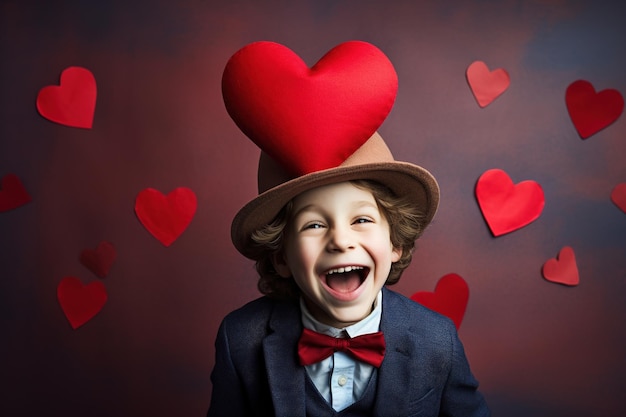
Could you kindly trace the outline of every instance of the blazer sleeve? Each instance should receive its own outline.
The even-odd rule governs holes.
[[[491,415],[485,400],[481,393],[478,390],[478,382],[473,376],[461,342],[453,325],[450,334],[452,347],[451,352],[451,365],[450,370],[442,396],[440,412],[440,417],[488,417]]]
[[[263,416],[274,415],[273,406],[266,369],[263,348],[263,342],[267,334],[267,322],[269,315],[273,308],[273,302],[265,298],[261,298],[252,302],[241,308],[228,314],[222,321],[217,334],[215,344],[215,364],[211,374],[212,390],[211,400],[207,416],[211,417],[220,416]]]
[[[215,342],[215,365],[211,375],[211,380],[213,386],[211,400],[208,412],[207,417],[238,416],[250,415],[245,408],[246,404],[243,386],[237,374],[231,355],[229,345],[229,341],[226,328],[226,322],[221,323]]]

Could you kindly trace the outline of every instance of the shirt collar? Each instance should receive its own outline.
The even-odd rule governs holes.
[[[322,323],[316,320],[308,310],[302,297],[300,298],[301,318],[304,327],[320,333],[335,337],[343,337],[347,334],[350,338],[366,334],[374,333],[379,330],[382,310],[382,291],[378,293],[374,303],[374,308],[370,314],[358,322],[345,328],[336,328]]]

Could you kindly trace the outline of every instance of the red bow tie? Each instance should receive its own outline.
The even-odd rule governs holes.
[[[337,351],[345,352],[351,355],[358,360],[376,367],[380,367],[384,357],[385,349],[385,341],[382,332],[378,332],[350,338],[337,338],[315,332],[304,328],[298,344],[298,351],[301,365],[305,366],[319,362],[327,358]]]

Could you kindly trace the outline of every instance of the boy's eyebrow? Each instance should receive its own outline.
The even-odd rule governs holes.
[[[321,206],[314,204],[308,204],[294,211],[292,215],[292,218],[297,218],[301,213],[309,211],[321,211],[319,207]]]
[[[321,211],[321,212],[325,211],[321,205],[311,203],[304,206],[293,212],[292,218],[295,218],[302,213],[308,211]],[[360,200],[352,203],[352,205],[356,209],[363,207],[369,207],[374,208],[378,211],[378,205],[374,202],[367,200]]]
[[[354,206],[358,208],[366,206],[372,207],[378,209],[378,206],[376,202],[374,202],[367,200],[361,200],[356,202],[355,202]]]

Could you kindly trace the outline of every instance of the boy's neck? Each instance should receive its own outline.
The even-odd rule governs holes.
[[[350,337],[354,337],[363,334],[375,332],[379,330],[381,314],[382,314],[382,290],[377,296],[368,315],[355,322],[345,323],[338,322],[331,320],[321,320],[312,312],[306,299],[303,296],[300,300],[301,315],[303,326],[312,330],[322,333],[330,335],[334,337],[345,337],[346,333]]]

